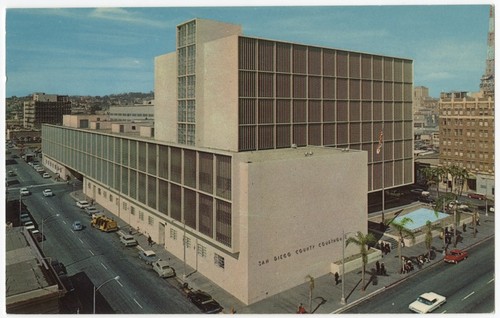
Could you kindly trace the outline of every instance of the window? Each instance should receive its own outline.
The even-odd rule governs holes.
[[[207,252],[206,247],[200,244],[197,244],[197,252],[199,256],[206,258],[207,254]]]
[[[101,188],[98,188],[98,195],[101,195]]]
[[[130,209],[130,213],[131,215],[135,215],[135,207],[131,206]]]
[[[148,224],[150,225],[154,225],[154,218],[152,216],[148,216]]]
[[[123,202],[122,206],[124,210],[127,210],[127,203],[125,202]]]
[[[190,248],[191,246],[191,238],[190,238],[186,236],[184,236],[184,240],[186,248]]]
[[[113,200],[113,195],[110,194],[109,199],[111,203]]]
[[[176,230],[171,228],[170,231],[170,238],[174,239],[172,240],[177,240],[177,232]]]
[[[144,212],[143,211],[139,211],[139,218],[140,220],[144,220]]]
[[[224,257],[221,256],[216,253],[214,253],[214,264],[219,267],[224,269],[225,268],[225,264]]]

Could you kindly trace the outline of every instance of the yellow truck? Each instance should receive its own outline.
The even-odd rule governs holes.
[[[91,222],[91,226],[105,232],[110,232],[119,230],[118,229],[118,227],[117,222],[112,219],[109,218],[104,215],[99,215],[95,217],[94,217]]]

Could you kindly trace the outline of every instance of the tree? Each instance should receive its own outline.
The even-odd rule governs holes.
[[[441,229],[441,226],[433,224],[432,223],[431,221],[427,220],[424,230],[425,234],[425,245],[428,251],[428,256],[429,260],[431,258],[431,254],[432,242],[433,238],[432,231]]]
[[[403,217],[402,219],[397,222],[395,221],[391,221],[393,222],[389,225],[398,233],[399,242],[398,243],[398,255],[400,263],[400,269],[401,271],[403,267],[402,258],[402,250],[401,241],[402,243],[405,237],[410,237],[414,243],[415,239],[415,234],[405,226],[409,223],[413,223],[412,219],[408,217]]]
[[[372,233],[368,233],[365,235],[359,230],[354,237],[349,237],[346,241],[346,246],[352,243],[359,246],[363,264],[362,271],[362,290],[365,291],[365,273],[366,265],[368,261],[368,251],[367,247],[371,244],[376,244],[376,239]]]

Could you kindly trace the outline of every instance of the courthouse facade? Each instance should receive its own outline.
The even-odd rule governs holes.
[[[128,133],[113,133],[109,129],[78,129],[78,119],[65,126],[43,125],[43,165],[62,175],[82,175],[84,192],[88,196],[135,228],[150,235],[159,244],[245,303],[249,304],[303,283],[307,275],[317,277],[331,272],[332,263],[342,259],[342,232],[367,232],[367,192],[412,182],[412,60],[396,58],[252,38],[243,36],[238,26],[208,20],[196,19],[177,26],[177,51],[155,58],[155,111],[154,138]],[[348,246],[346,256],[358,253],[356,247]]]

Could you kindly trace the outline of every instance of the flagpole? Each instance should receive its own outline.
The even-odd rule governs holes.
[[[379,144],[377,150],[377,154],[381,154],[382,164],[382,215],[381,213],[382,219],[382,224],[386,223],[385,222],[385,217],[384,213],[385,209],[385,164],[383,148],[383,137],[384,123],[382,123],[382,129],[379,134]]]

